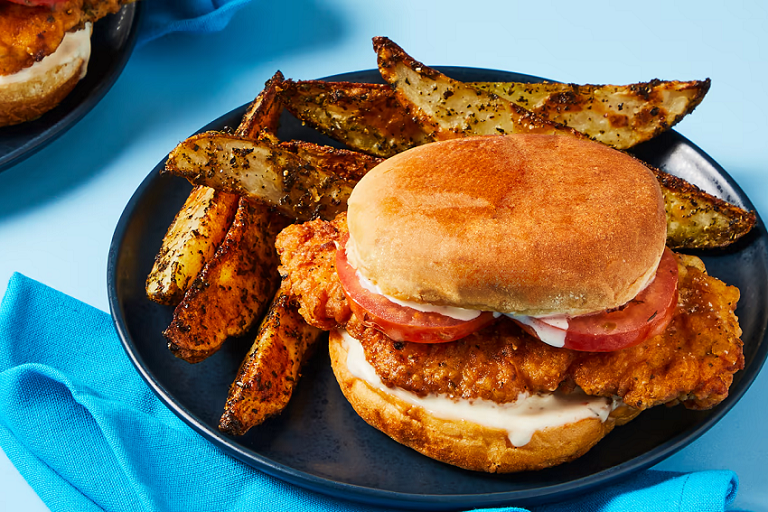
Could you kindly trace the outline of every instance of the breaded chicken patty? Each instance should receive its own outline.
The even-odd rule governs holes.
[[[335,270],[336,243],[347,233],[346,215],[342,214],[331,222],[318,220],[290,226],[278,236],[277,247],[281,260],[280,271],[288,288],[301,305],[300,312],[308,323],[325,330],[344,328],[361,341],[367,359],[387,386],[399,387],[422,396],[436,393],[464,399],[483,398],[500,403],[514,401],[522,393],[560,390],[569,391],[578,386],[589,395],[619,397],[628,405],[641,410],[658,404],[683,402],[687,408],[704,409],[713,407],[725,398],[734,373],[744,367],[741,333],[735,313],[739,290],[708,275],[701,260],[692,256],[676,255],[679,269],[679,298],[672,322],[664,333],[633,347],[604,353],[581,352],[549,346],[526,333],[510,320],[504,318],[463,339],[451,343],[425,344],[393,341],[375,329],[363,325],[350,310]]]

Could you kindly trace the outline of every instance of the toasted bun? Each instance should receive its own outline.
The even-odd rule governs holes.
[[[388,159],[369,172],[355,188],[348,202],[349,245],[346,250],[352,264],[385,293],[399,299],[441,305],[532,315],[559,313],[578,315],[620,306],[635,297],[654,275],[664,249],[666,237],[666,217],[660,187],[650,170],[637,159],[598,143],[565,136],[515,135],[456,139],[417,147]]]
[[[513,447],[505,430],[490,428],[467,421],[441,419],[432,415],[425,409],[408,403],[399,398],[375,388],[350,373],[347,366],[347,352],[341,334],[332,330],[329,334],[329,348],[332,367],[343,394],[363,420],[398,442],[434,459],[470,470],[503,473],[541,469],[574,460],[585,453],[616,426],[623,424],[635,417],[640,411],[622,406],[613,411],[604,423],[596,418],[586,419],[560,427],[554,427],[535,432],[529,444],[519,447]]]
[[[0,76],[0,126],[12,125],[36,119],[59,104],[73,89],[86,72],[91,48],[90,44],[91,24],[76,33],[67,33],[56,51],[31,67],[13,75]]]

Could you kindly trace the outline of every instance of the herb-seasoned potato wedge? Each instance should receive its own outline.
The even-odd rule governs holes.
[[[260,133],[277,133],[279,123],[279,119],[283,109],[283,105],[279,93],[281,85],[284,81],[284,75],[278,70],[265,84],[265,88],[258,94],[245,113],[235,134],[241,136],[248,138],[257,138]]]
[[[594,139],[620,149],[626,149],[651,138],[672,127],[701,102],[711,83],[708,79],[703,81],[654,81],[623,86],[605,85],[581,85],[550,82],[535,83],[491,82],[473,82],[466,85],[492,93],[535,113],[543,118],[566,125]],[[387,158],[412,147],[433,141],[429,135],[397,101],[393,90],[388,85],[343,82],[302,81],[285,80],[279,87],[286,109],[303,122],[356,150]]]
[[[200,361],[217,351],[228,337],[244,335],[263,313],[276,290],[280,279],[277,271],[278,257],[274,246],[277,233],[288,224],[285,218],[270,211],[269,207],[240,198],[234,222],[215,254],[195,280],[175,310],[171,324],[164,332],[170,350],[178,357],[192,363]]]
[[[586,137],[576,131],[540,118],[518,106],[508,108],[511,103],[504,98],[475,89],[476,93],[467,90],[468,85],[456,81],[416,61],[387,38],[374,38],[374,47],[378,53],[380,70],[383,77],[394,86],[399,100],[434,129],[434,134],[437,139],[461,136],[492,134],[493,123],[499,123],[499,133],[545,133],[569,136]],[[742,236],[754,225],[754,214],[727,203],[693,186],[658,169],[651,168],[659,181],[666,203],[670,245],[679,248],[697,248],[722,247]],[[455,103],[457,96],[463,101]]]
[[[322,168],[335,176],[343,179],[356,181],[360,179],[371,169],[383,161],[383,159],[358,152],[335,148],[303,141],[294,140],[280,143],[280,148],[292,152],[305,161]]]
[[[623,86],[607,85],[579,85],[547,82],[530,84],[520,83],[471,83],[473,87],[495,94],[539,115],[545,119],[566,125],[594,139],[618,149],[627,149],[639,143],[650,139],[673,126],[700,104],[710,87],[710,79],[702,81],[654,81]]]
[[[326,159],[318,152],[311,160],[307,151],[300,154],[264,138],[255,141],[216,132],[208,132],[191,137],[180,144],[172,151],[166,164],[166,171],[186,178],[194,183],[241,194],[261,203],[271,205],[286,216],[304,221],[317,216],[330,220],[346,207],[346,201],[354,185],[354,181],[337,176],[330,169],[338,166],[338,158],[348,158],[352,166],[373,165],[377,160],[349,151],[329,151]],[[334,161],[326,165],[326,160]]]
[[[559,134],[583,138],[587,137],[573,129],[547,120],[497,95],[483,91],[449,77],[414,60],[392,41],[383,37],[374,37],[373,42],[378,58],[379,71],[384,79],[394,87],[396,97],[425,128],[433,139],[442,140],[473,135],[491,135],[520,133]]]
[[[390,86],[345,82],[299,81],[286,80],[279,88],[286,109],[303,122],[356,150],[364,151],[377,156],[388,157],[415,146],[433,141],[418,122],[399,104]]]
[[[300,376],[300,369],[308,348],[316,341],[320,334],[320,330],[307,324],[298,312],[297,307],[283,291],[279,290],[259,328],[256,338],[244,360],[230,389],[224,412],[220,420],[219,430],[234,435],[244,435],[251,427],[261,424],[264,420],[281,412],[289,401]]]
[[[652,169],[662,185],[667,219],[667,245],[672,248],[703,249],[727,246],[750,231],[756,222],[755,212],[745,210],[705,193],[693,185],[677,177]]]
[[[166,305],[175,305],[179,303],[188,287],[214,253],[218,246],[224,238],[234,217],[238,201],[237,195],[215,190],[209,187],[197,186],[193,190],[166,233],[160,250],[156,256],[154,266],[146,281],[146,293],[151,300]]]

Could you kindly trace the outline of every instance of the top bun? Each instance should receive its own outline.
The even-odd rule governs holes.
[[[662,192],[652,172],[637,159],[598,143],[566,136],[534,135],[511,135],[462,138],[420,146],[392,157],[374,168],[357,184],[348,202],[349,243],[346,250],[351,264],[386,294],[402,300],[525,315],[567,314],[580,315],[617,307],[636,297],[654,275],[665,246],[666,220]]]

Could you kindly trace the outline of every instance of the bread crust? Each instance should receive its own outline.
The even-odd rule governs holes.
[[[58,65],[47,68],[44,73],[33,76],[30,80],[20,81],[13,81],[4,84],[0,83],[0,127],[12,125],[34,120],[55,107],[73,90],[87,69],[89,54],[85,55],[78,53]],[[90,33],[90,26],[86,30]]]
[[[426,410],[372,387],[366,382],[352,375],[347,368],[347,352],[341,334],[332,330],[329,334],[329,349],[333,371],[344,395],[361,418],[394,440],[431,458],[469,470],[497,473],[506,473],[542,469],[574,460],[584,454],[617,425],[623,424],[635,417],[639,411],[625,407],[616,408],[605,422],[590,418],[560,427],[551,427],[534,433],[530,442],[518,448],[512,445],[505,430],[485,427],[469,421],[441,419],[431,415]]]
[[[598,143],[563,136],[513,135],[457,139],[421,146],[392,157],[369,172],[356,187],[349,200],[348,221],[353,248],[347,250],[352,264],[388,294],[400,299],[433,304],[532,315],[557,314],[586,314],[624,305],[636,295],[654,275],[663,251],[666,237],[666,219],[660,187],[650,170],[637,159]]]

